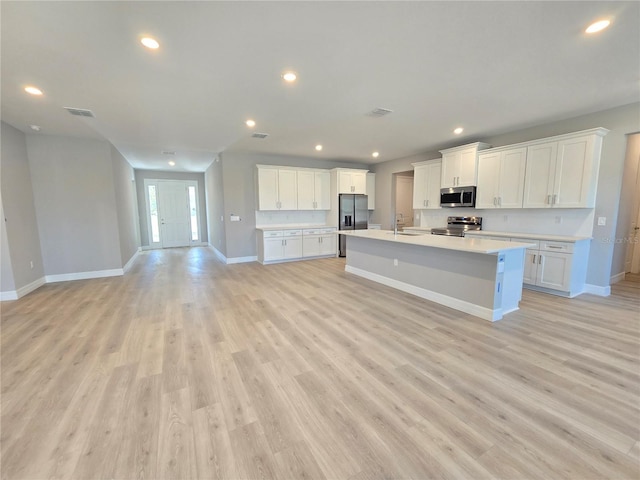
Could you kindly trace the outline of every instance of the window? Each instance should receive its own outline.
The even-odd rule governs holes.
[[[188,186],[189,204],[190,217],[191,233],[191,241],[198,241],[198,221],[197,214],[196,191],[196,186]]]
[[[157,195],[156,186],[154,185],[148,185],[148,195],[149,205],[151,220],[151,225],[152,243],[160,243],[160,237],[158,215]]]

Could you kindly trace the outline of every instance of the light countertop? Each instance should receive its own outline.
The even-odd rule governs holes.
[[[547,234],[538,234],[515,232],[501,232],[483,230],[479,231],[468,232],[474,235],[481,235],[497,237],[514,238],[522,238],[536,240],[540,240],[557,241],[574,243],[578,241],[586,240],[590,240],[592,237],[576,236],[567,236]]]
[[[269,231],[291,230],[310,229],[337,228],[334,226],[328,225],[306,224],[299,224],[295,225],[282,225],[264,226],[256,227],[256,230]]]
[[[414,234],[404,234],[401,232],[395,235],[393,231],[385,230],[355,230],[353,231],[341,231],[338,233],[353,237],[382,241],[411,245],[484,254],[493,254],[509,250],[521,249],[535,246],[534,244],[517,242],[508,242],[476,238],[469,238],[449,236]]]

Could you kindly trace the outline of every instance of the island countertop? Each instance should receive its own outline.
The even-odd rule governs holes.
[[[408,234],[400,232],[396,235],[393,231],[387,230],[341,230],[336,233],[353,237],[427,247],[483,254],[496,254],[504,251],[528,248],[536,245],[529,243],[500,241],[478,238],[468,238],[451,236],[433,235]]]

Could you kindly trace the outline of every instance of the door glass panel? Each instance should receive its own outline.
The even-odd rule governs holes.
[[[190,215],[191,235],[191,241],[198,241],[198,223],[197,218],[196,195],[195,186],[188,186],[189,202]]]
[[[155,185],[149,185],[148,190],[149,204],[151,221],[151,225],[152,243],[159,243],[160,241],[159,225],[158,218],[157,196],[156,187]]]

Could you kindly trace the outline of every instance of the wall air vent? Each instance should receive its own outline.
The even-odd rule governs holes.
[[[265,133],[258,133],[256,132],[251,135],[252,138],[264,139],[265,138],[269,135]]]
[[[89,109],[84,109],[69,107],[63,107],[71,114],[77,116],[95,118],[95,116],[92,111],[88,110]]]
[[[389,114],[393,112],[392,110],[383,108],[376,108],[367,114],[370,115],[368,116],[379,117],[384,116]]]

